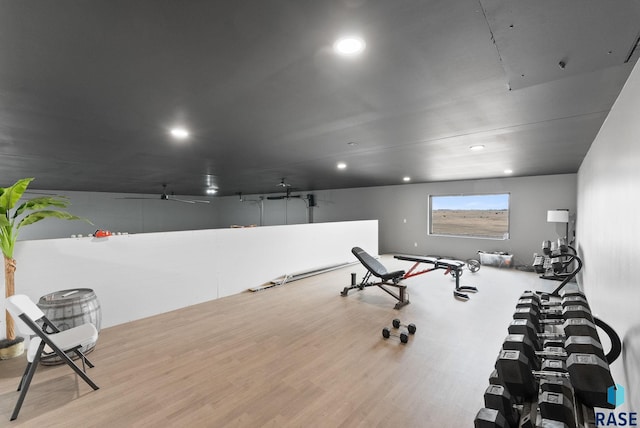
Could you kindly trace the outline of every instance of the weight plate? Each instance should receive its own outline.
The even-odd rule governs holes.
[[[469,269],[472,273],[474,273],[480,270],[480,267],[481,265],[479,261],[474,259],[470,259],[468,260],[467,261],[467,265]]]

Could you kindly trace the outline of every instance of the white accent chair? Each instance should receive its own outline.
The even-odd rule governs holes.
[[[90,367],[95,367],[80,350],[82,347],[96,342],[98,335],[97,330],[93,324],[87,323],[67,330],[61,331],[49,320],[38,306],[26,295],[13,295],[6,299],[7,309],[14,320],[18,331],[23,335],[31,337],[27,355],[27,366],[18,387],[20,394],[10,420],[15,420],[17,417],[40,359],[49,355],[56,356],[69,366],[88,384],[95,390],[100,389],[85,373],[85,363]],[[82,360],[83,366],[82,371],[72,360],[68,354],[75,354]],[[37,322],[42,321],[42,328]]]

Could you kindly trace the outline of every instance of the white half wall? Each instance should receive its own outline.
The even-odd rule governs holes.
[[[18,266],[15,277],[16,293],[27,295],[37,302],[40,297],[54,291],[77,288],[90,288],[94,290],[101,304],[103,328],[242,292],[287,274],[343,263],[356,261],[350,250],[354,246],[361,246],[373,254],[378,254],[378,221],[357,221],[231,229],[222,229],[122,235],[105,238],[71,238],[23,241],[17,243],[14,255]],[[335,284],[336,296],[349,279],[345,277],[345,284]],[[2,336],[5,329],[2,318]]]

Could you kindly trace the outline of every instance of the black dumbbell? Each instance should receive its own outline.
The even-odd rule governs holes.
[[[386,339],[387,339],[392,336],[400,338],[401,343],[405,344],[409,341],[409,336],[407,332],[405,331],[400,332],[400,334],[396,334],[391,332],[391,331],[388,327],[384,327],[382,331],[382,336]]]
[[[575,318],[567,319],[561,326],[563,332],[547,332],[540,333],[531,320],[524,318],[514,319],[510,324],[508,328],[509,334],[523,334],[527,336],[534,345],[535,349],[539,351],[543,349],[543,345],[546,339],[558,341],[559,345],[547,344],[547,346],[563,346],[566,339],[572,336],[589,336],[599,342],[600,340],[594,323],[584,318]]]
[[[576,395],[587,406],[613,409],[616,406],[608,401],[608,390],[615,385],[610,370],[609,364],[594,354],[584,354],[574,353],[569,356],[566,363],[571,383],[574,389]]]
[[[489,385],[485,392],[484,397],[485,408],[498,410],[505,418],[509,427],[517,427],[520,419],[520,412],[514,405],[516,404],[508,390],[502,385]]]
[[[570,354],[566,361],[557,361],[543,366],[543,370],[539,371],[531,370],[530,360],[521,351],[513,350],[502,350],[499,355],[495,367],[501,382],[505,385],[511,394],[517,398],[523,398],[527,399],[535,397],[538,393],[537,379],[567,378],[570,382],[576,395],[585,404],[592,407],[613,408],[612,404],[607,401],[608,389],[615,384],[611,375],[608,364],[594,354]],[[564,392],[564,391],[550,391],[549,392]]]
[[[565,350],[561,347],[544,346],[541,350],[536,350],[534,345],[530,338],[523,334],[509,334],[505,339],[502,346],[502,350],[517,350],[522,352],[528,359],[533,370],[541,370],[542,360],[545,358],[554,360],[555,359],[564,359],[568,356]]]
[[[564,309],[569,306],[573,307],[578,306],[582,307],[581,311],[590,313],[590,308],[584,296],[576,295],[570,295],[563,297],[561,301],[555,301],[551,304],[547,303],[542,303],[534,298],[532,298],[530,294],[526,293],[521,296],[516,305],[516,308],[530,308],[539,316],[543,316],[547,318],[562,318],[563,312]]]
[[[544,312],[540,313],[534,305],[530,306],[524,303],[519,303],[513,315],[513,319],[526,319],[530,321],[538,332],[544,332],[545,326],[552,325],[560,325],[570,319],[583,318],[589,320],[592,324],[594,320],[589,309],[582,305],[569,305],[564,307],[562,311]]]
[[[549,365],[544,364],[541,371],[532,370],[527,357],[519,351],[509,350],[502,350],[496,362],[496,369],[499,375],[499,379],[514,396],[517,402],[532,400],[537,397],[541,417],[548,420],[559,421],[571,428],[576,428],[574,413],[573,398],[574,393],[585,404],[592,407],[601,407],[612,408],[611,404],[607,402],[607,392],[614,383],[606,363],[594,355],[590,354],[575,354],[568,357],[565,367],[564,361],[552,361]],[[497,404],[489,406],[485,403],[486,407],[497,408]],[[504,416],[505,409],[499,409]]]
[[[565,371],[558,371],[554,364],[564,364],[559,360],[547,360],[543,361],[542,366],[543,370],[536,370],[531,363],[523,351],[507,349],[500,352],[495,365],[499,380],[514,397],[517,401],[528,400],[538,396],[538,379],[569,378],[569,374]]]
[[[569,355],[574,353],[585,354],[593,354],[605,361],[607,360],[601,343],[591,336],[571,336],[566,339],[563,346]]]
[[[544,420],[555,421],[570,428],[576,428],[573,400],[571,396],[568,396],[561,393],[547,391],[540,394],[538,404],[540,411],[541,418]]]
[[[474,428],[509,428],[508,423],[505,418],[498,410],[486,408],[481,408],[477,414],[474,420]]]
[[[559,295],[561,299],[570,296],[580,296],[584,298],[585,294],[580,290],[574,289],[570,289],[568,290],[561,290],[559,294]]]
[[[409,333],[411,334],[415,334],[416,330],[416,328],[415,324],[411,323],[407,325],[403,324],[402,324],[400,320],[396,318],[392,322],[394,328],[400,328],[400,326],[404,326],[407,327]]]
[[[539,307],[540,310],[548,309],[552,310],[560,306],[573,305],[579,304],[585,306],[589,306],[587,302],[586,297],[582,291],[578,290],[562,291],[560,294],[560,301],[556,300],[549,300],[549,296],[544,294],[539,294],[530,290],[522,293],[519,300],[533,300],[535,305]]]

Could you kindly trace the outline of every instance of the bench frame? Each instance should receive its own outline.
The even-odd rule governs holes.
[[[392,272],[388,272],[384,266],[377,260],[359,247],[353,247],[352,252],[355,256],[367,270],[367,272],[359,284],[355,284],[355,273],[352,279],[352,284],[341,291],[341,296],[347,296],[349,291],[353,289],[363,290],[367,287],[376,286],[380,288],[398,301],[394,308],[399,309],[410,303],[406,289],[406,285],[399,283],[405,277],[405,271],[401,270]],[[397,294],[386,286],[396,287],[398,290]],[[370,281],[373,275],[381,280],[378,281]]]
[[[404,279],[430,272],[436,270],[445,270],[444,275],[450,274],[455,278],[456,284],[453,294],[457,299],[464,300],[468,300],[469,296],[465,292],[477,292],[478,288],[471,286],[460,286],[460,278],[466,263],[462,261],[442,258],[431,256],[401,255],[394,255],[395,259],[414,262],[414,264],[408,272],[404,275]],[[433,267],[425,269],[415,272],[418,266],[424,263],[433,265]]]

